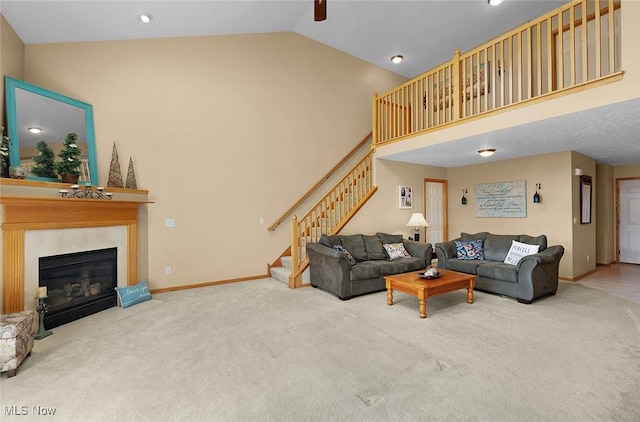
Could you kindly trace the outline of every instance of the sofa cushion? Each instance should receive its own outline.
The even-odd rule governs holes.
[[[486,261],[472,260],[447,259],[447,263],[446,268],[451,270],[469,274],[476,274],[476,270],[478,266],[479,266]]]
[[[332,247],[337,245],[341,245],[339,236],[337,235],[329,235],[322,234],[318,242],[319,243],[327,247],[332,248]]]
[[[406,260],[396,260],[392,261],[386,260],[377,260],[373,261],[366,261],[369,263],[378,267],[379,271],[379,275],[383,276],[404,273],[406,266],[404,262]]]
[[[484,255],[486,260],[493,261],[504,262],[504,261],[511,246],[511,241],[520,239],[520,235],[504,235],[488,234],[484,242]]]
[[[378,261],[365,261],[363,262],[359,262],[351,267],[350,276],[350,280],[359,280],[380,277],[380,267],[377,265]]]
[[[412,258],[403,259],[399,261],[404,267],[401,272],[406,272],[424,270],[427,266],[427,262],[424,258],[414,257],[410,257]]]
[[[504,261],[504,264],[517,265],[520,260],[525,256],[534,254],[538,253],[540,245],[532,245],[524,243],[519,242],[514,240],[508,253]]]
[[[465,233],[466,232],[461,232],[460,239],[461,241],[480,240],[484,241],[486,237],[489,233],[487,232],[481,232],[473,234]]]
[[[367,260],[387,260],[387,255],[383,246],[382,240],[378,236],[374,235],[363,235],[363,238],[367,255]]]
[[[352,266],[356,264],[356,260],[355,259],[347,249],[340,245],[335,245],[332,249],[336,250],[345,254],[348,261],[351,266],[352,264]]]
[[[518,272],[517,267],[512,265],[501,262],[487,262],[485,261],[482,265],[478,266],[476,270],[478,276],[510,282],[517,283],[518,281]]]
[[[383,244],[387,244],[402,243],[403,238],[402,234],[387,234],[385,233],[379,232],[375,234],[382,240]]]
[[[348,250],[357,261],[367,261],[367,254],[363,237],[361,234],[356,234],[354,235],[340,235],[340,244]]]
[[[483,260],[484,258],[482,240],[472,240],[468,241],[454,241],[456,249],[456,258],[463,260]]]
[[[520,235],[519,239],[518,240],[523,243],[534,245],[539,245],[540,247],[538,251],[538,252],[542,252],[543,251],[547,248],[547,239],[546,235],[542,235],[535,237],[530,236],[526,235]]]
[[[399,259],[411,258],[411,255],[407,252],[402,243],[396,243],[392,244],[384,244],[383,246],[390,260]]]

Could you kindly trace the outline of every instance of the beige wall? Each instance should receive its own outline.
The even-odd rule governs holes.
[[[123,176],[132,156],[139,187],[149,190],[148,223],[148,261],[150,288],[162,288],[265,274],[269,264],[291,243],[288,223],[271,233],[266,226],[275,219],[371,129],[371,100],[373,92],[386,90],[403,82],[404,78],[294,33],[264,34],[114,42],[32,45],[26,47],[26,81],[92,104],[94,108],[100,180],[106,183],[113,143],[117,144]],[[175,218],[176,228],[164,228],[166,218]],[[164,275],[167,265],[172,267],[173,275]]]
[[[2,15],[0,13],[0,74],[3,78],[0,82],[0,115],[1,127],[6,128],[4,107],[5,103],[4,94],[4,76],[6,75],[20,79],[24,78],[24,45],[15,32]],[[0,269],[3,265],[3,254],[0,252]],[[2,290],[0,287],[0,304],[3,299]],[[2,213],[0,211],[0,223],[2,222]],[[2,130],[2,135],[6,134],[6,130]],[[0,242],[0,251],[2,251],[2,245]]]
[[[575,218],[572,231],[573,239],[573,248],[571,256],[573,260],[573,277],[578,277],[595,270],[596,260],[596,237],[597,213],[598,183],[595,160],[591,158],[573,151],[571,154],[571,171],[572,213]],[[592,219],[590,224],[580,224],[581,219],[580,198],[580,177],[574,175],[573,169],[580,168],[584,175],[592,176]]]
[[[596,264],[608,265],[614,262],[616,258],[615,253],[615,191],[614,166],[601,164],[596,166],[596,179],[597,183],[596,190],[597,194],[596,203],[597,216],[596,220]]]
[[[4,75],[9,76],[19,79],[23,79],[25,72],[25,48],[23,43],[12,28],[0,13],[0,74],[3,78],[0,82],[0,114],[2,122],[2,126],[6,128],[4,109],[5,104],[4,97]]]
[[[571,259],[573,248],[571,196],[572,198],[572,163],[570,151],[511,160],[489,162],[484,164],[452,168],[448,170],[449,192],[449,239],[457,238],[461,232],[473,233],[483,231],[499,234],[528,234],[533,236],[547,234],[549,245],[561,244],[566,250],[560,265],[560,276],[570,278],[575,277],[574,265]],[[527,218],[476,218],[475,188],[477,184],[517,180],[524,180],[526,185]],[[533,204],[532,200],[536,183],[540,183],[541,204]],[[462,188],[468,190],[466,206],[461,205]]]
[[[424,205],[424,178],[446,179],[446,168],[408,164],[386,160],[375,160],[375,183],[378,187],[378,191],[348,224],[341,233],[346,234],[352,234],[356,233],[373,234],[379,232],[402,234],[407,238],[414,235],[414,228],[405,226],[414,212],[425,212]],[[413,209],[398,209],[398,187],[402,186],[413,186]],[[424,240],[424,229],[422,235]]]

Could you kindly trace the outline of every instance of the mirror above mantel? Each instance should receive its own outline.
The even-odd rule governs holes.
[[[75,132],[78,136],[77,144],[81,151],[81,181],[89,182],[95,185],[99,184],[97,167],[93,113],[92,105],[34,85],[29,83],[5,76],[5,86],[7,125],[7,134],[11,140],[10,149],[10,166],[15,167],[23,167],[27,179],[43,181],[58,181],[54,179],[46,179],[31,175],[30,170],[34,164],[33,157],[37,154],[36,143],[41,140],[45,141],[57,156],[62,146],[63,141],[68,133]],[[30,132],[28,128],[39,128],[40,132],[35,134]]]

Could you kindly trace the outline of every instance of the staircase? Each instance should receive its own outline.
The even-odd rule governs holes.
[[[291,275],[292,263],[292,256],[284,256],[280,258],[282,266],[270,267],[270,275],[274,278],[288,285],[289,285],[289,279]],[[308,267],[302,272],[302,284],[310,284],[310,272]]]
[[[372,183],[372,162],[373,152],[371,151],[360,161],[321,199],[316,203],[306,215],[299,219],[295,215],[292,220],[292,244],[270,268],[271,276],[288,284],[290,288],[301,287],[310,283],[306,246],[307,242],[317,242],[323,234],[337,234],[378,189]]]

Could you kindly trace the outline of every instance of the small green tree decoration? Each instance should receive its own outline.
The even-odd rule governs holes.
[[[79,176],[80,174],[79,168],[82,162],[79,159],[81,152],[76,143],[78,137],[77,133],[68,133],[63,143],[63,147],[58,156],[62,159],[54,164],[55,170],[60,176],[71,175]]]
[[[42,141],[37,142],[36,147],[38,154],[33,159],[36,164],[32,169],[32,174],[36,176],[50,178],[56,178],[57,176],[54,169],[54,153],[44,140],[40,140]]]
[[[2,135],[2,140],[0,144],[0,177],[4,177],[6,178],[10,177],[9,171],[10,163],[10,155],[9,151],[10,139],[6,136]]]

